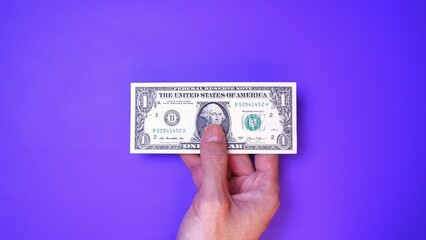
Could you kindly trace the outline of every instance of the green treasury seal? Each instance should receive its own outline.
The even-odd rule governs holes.
[[[255,131],[259,129],[261,125],[261,120],[259,116],[255,114],[250,114],[245,118],[244,123],[246,128],[251,131]]]

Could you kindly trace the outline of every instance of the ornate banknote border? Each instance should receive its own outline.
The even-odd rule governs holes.
[[[276,139],[278,145],[257,145],[252,143],[238,142],[232,136],[232,131],[230,129],[227,141],[229,143],[244,144],[244,150],[256,152],[267,151],[271,150],[272,151],[289,150],[295,153],[295,139],[293,138],[295,129],[292,112],[295,112],[293,108],[293,99],[295,99],[295,86],[287,86],[283,87],[279,86],[250,86],[238,85],[238,87],[250,87],[252,92],[253,91],[269,90],[269,99],[272,109],[277,109],[282,131]],[[135,113],[132,121],[134,121],[133,146],[134,150],[165,150],[165,152],[172,150],[185,150],[182,143],[168,146],[152,144],[149,135],[144,131],[145,121],[149,111],[157,106],[156,93],[158,91],[173,91],[176,86],[162,86],[158,87],[134,87],[134,109]],[[225,88],[230,86],[223,86],[217,85],[216,88]],[[200,140],[194,136],[191,141]],[[226,89],[222,89],[219,91],[229,91]],[[191,91],[190,89],[186,89],[185,91]],[[200,91],[194,89],[193,91]]]

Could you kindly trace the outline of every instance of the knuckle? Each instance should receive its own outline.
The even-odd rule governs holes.
[[[276,210],[280,206],[281,202],[280,196],[279,196],[278,192],[271,192],[266,194],[265,195],[265,202],[268,202],[269,204],[269,206],[271,206]]]
[[[226,149],[222,148],[216,144],[213,144],[212,146],[202,150],[205,150],[201,152],[202,163],[212,166],[216,165],[217,166],[222,166],[227,164],[227,153]]]
[[[220,152],[213,152],[207,157],[209,158],[208,160],[213,162],[219,165],[225,164],[226,162],[226,153]]]
[[[278,196],[276,200],[275,206],[277,210],[279,208],[281,204],[281,200],[279,196]]]
[[[195,212],[196,212],[201,215],[220,215],[225,213],[230,210],[229,209],[230,204],[228,200],[224,198],[209,198],[201,196],[199,196],[194,199],[194,203],[193,205]]]
[[[227,148],[225,143],[223,142],[209,142],[201,147],[202,152],[209,154],[211,154],[215,152],[223,152],[223,153],[227,152]]]

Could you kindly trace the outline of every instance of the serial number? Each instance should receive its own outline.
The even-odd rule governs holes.
[[[157,134],[168,133],[186,133],[186,129],[184,128],[154,128],[153,127],[152,132]]]
[[[266,102],[236,102],[235,105],[235,107],[267,107],[270,105]]]

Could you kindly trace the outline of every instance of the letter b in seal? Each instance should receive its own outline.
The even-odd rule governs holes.
[[[169,126],[173,126],[177,125],[180,121],[180,114],[175,110],[168,110],[164,115],[164,119],[165,123]]]

